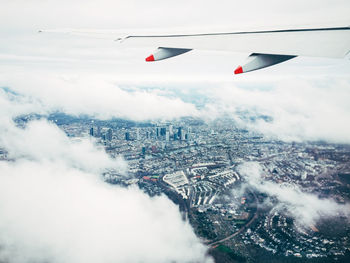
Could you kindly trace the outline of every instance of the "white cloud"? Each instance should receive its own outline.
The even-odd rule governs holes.
[[[68,138],[57,126],[44,120],[32,121],[24,129],[16,127],[11,119],[27,107],[28,100],[23,99],[23,107],[14,94],[12,102],[8,97],[12,98],[11,94],[3,93],[1,97],[4,103],[0,108],[0,148],[7,150],[11,161],[0,161],[0,261],[19,263],[34,262],[212,262],[211,258],[206,256],[207,249],[197,238],[188,222],[183,220],[177,206],[164,196],[151,198],[137,188],[123,188],[107,184],[101,180],[100,173],[107,168],[113,168],[122,173],[127,163],[120,159],[111,159],[103,150],[98,148],[88,138],[78,141]]]
[[[76,115],[85,114],[99,118],[104,119],[115,117],[137,120],[160,119],[171,119],[186,116],[193,116],[198,115],[198,111],[194,105],[184,102],[178,98],[171,98],[159,95],[156,91],[143,91],[139,90],[129,91],[123,89],[114,83],[113,77],[109,76],[89,76],[85,74],[73,75],[63,75],[59,76],[49,73],[39,77],[28,74],[22,74],[14,75],[2,83],[8,86],[13,90],[32,100],[30,101],[37,106],[37,110],[49,111],[61,111],[70,114]]]
[[[0,167],[1,174],[0,179],[0,242],[1,246],[0,260],[8,262],[141,262],[211,262],[205,256],[206,250],[196,237],[188,223],[183,221],[176,205],[165,197],[150,198],[139,190],[134,188],[125,189],[110,186],[102,182],[95,175],[55,162],[47,161],[37,162],[23,160],[15,163],[1,162]]]
[[[350,205],[348,204],[342,205],[337,203],[331,199],[320,199],[315,194],[303,192],[297,185],[285,184],[280,184],[270,181],[266,181],[263,177],[263,172],[261,166],[257,163],[251,162],[249,163],[245,163],[239,166],[238,170],[245,179],[249,185],[261,192],[277,198],[280,205],[276,207],[282,211],[287,210],[289,214],[295,219],[296,223],[303,225],[314,225],[320,218],[335,217],[340,215],[347,216],[350,221]]]
[[[29,159],[35,161],[47,161],[57,163],[62,163],[71,167],[75,167],[81,170],[98,173],[101,169],[114,168],[125,171],[127,165],[121,160],[113,160],[107,156],[103,149],[96,146],[87,138],[80,139],[79,141],[73,141],[66,136],[66,134],[55,125],[43,120],[30,122],[25,129],[18,128],[10,125],[2,132],[0,140],[0,145],[7,149],[9,158],[22,159]]]
[[[1,135],[8,140],[2,147],[10,151],[11,157],[18,158],[13,162],[0,162],[0,211],[1,215],[0,224],[0,260],[12,262],[132,262],[175,262],[211,261],[205,257],[206,249],[195,236],[189,224],[183,221],[176,205],[172,204],[165,196],[154,198],[149,197],[136,188],[125,189],[110,186],[100,180],[99,175],[93,172],[107,167],[113,163],[107,156],[87,142],[73,143],[51,124],[41,121],[29,125],[28,129]]]
[[[268,136],[288,141],[308,141],[322,140],[339,143],[350,143],[350,124],[346,121],[350,115],[350,107],[348,101],[350,97],[350,80],[348,76],[340,75],[336,77],[328,78],[321,76],[314,78],[301,77],[297,78],[293,77],[287,77],[283,80],[275,81],[265,81],[260,84],[248,81],[231,84],[227,84],[224,88],[209,90],[207,91],[215,102],[216,110],[213,114],[217,115],[225,113],[234,116],[238,123],[252,129],[263,133]],[[261,118],[254,121],[244,120],[240,119],[241,112],[245,112],[249,116],[257,117],[263,115],[273,118],[267,121]]]

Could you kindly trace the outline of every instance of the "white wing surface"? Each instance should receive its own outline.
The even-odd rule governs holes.
[[[146,58],[146,62],[161,60],[180,55],[195,49],[231,51],[240,52],[249,52],[251,54],[245,64],[236,68],[235,74],[247,72],[259,69],[283,62],[298,56],[328,57],[331,58],[342,58],[346,56],[350,53],[350,26],[342,26],[340,27],[296,28],[265,30],[256,30],[242,31],[203,33],[169,34],[165,33],[149,34],[135,34],[115,39],[122,44],[130,46],[153,46],[158,48],[155,52]],[[117,35],[117,32],[109,31],[96,31],[92,30],[88,31],[80,30],[45,30],[40,32],[60,32],[85,36],[90,36],[109,39],[112,35]]]
[[[155,53],[146,58],[146,61],[155,61],[179,55],[194,49],[231,51],[240,52],[248,52],[252,53],[247,64],[238,67],[235,71],[236,74],[255,70],[273,65],[290,59],[296,56],[307,56],[337,58],[343,58],[350,52],[350,26],[345,27],[309,28],[274,30],[252,31],[212,33],[184,34],[130,35],[116,40],[131,45],[154,46],[159,47]]]

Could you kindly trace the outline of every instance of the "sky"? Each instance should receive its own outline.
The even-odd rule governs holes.
[[[13,162],[0,162],[0,261],[19,262],[97,262],[103,258],[103,262],[213,262],[207,255],[207,248],[200,242],[187,222],[183,221],[177,208],[165,197],[151,198],[136,189],[123,189],[105,184],[100,177],[102,170],[113,167],[123,173],[127,168],[127,162],[122,159],[111,159],[90,140],[75,141],[68,137],[57,127],[44,120],[34,121],[21,130],[11,121],[20,114],[39,113],[44,114],[59,111],[74,115],[87,114],[100,119],[118,117],[135,120],[170,120],[185,116],[193,116],[209,121],[224,115],[232,118],[242,127],[261,132],[269,137],[290,141],[323,141],[339,143],[350,143],[350,103],[350,59],[333,59],[300,57],[274,67],[238,76],[233,76],[233,71],[249,54],[195,50],[176,58],[150,64],[143,60],[158,47],[130,47],[119,45],[113,40],[123,34],[152,30],[229,30],[270,27],[307,26],[349,26],[350,5],[348,0],[302,1],[219,1],[164,1],[60,0],[2,0],[0,15],[0,147],[7,150]],[[65,28],[105,32],[92,38],[62,33]],[[239,117],[243,111],[250,116],[268,115],[272,121],[259,120],[253,123]],[[60,32],[37,34],[42,29],[52,29]],[[203,98],[201,108],[192,100]]]

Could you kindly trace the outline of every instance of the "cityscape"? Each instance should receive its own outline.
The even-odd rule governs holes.
[[[136,185],[150,196],[167,195],[179,208],[184,220],[188,220],[203,243],[210,247],[209,253],[213,256],[216,262],[281,262],[347,262],[350,257],[350,224],[347,216],[349,211],[339,214],[320,216],[317,220],[309,222],[301,220],[291,212],[292,203],[282,203],[277,194],[272,194],[256,186],[242,169],[243,163],[252,163],[260,167],[262,175],[258,183],[264,185],[269,184],[305,194],[311,194],[321,200],[330,199],[341,205],[346,205],[350,198],[350,147],[346,145],[338,145],[321,142],[307,143],[287,142],[266,138],[258,133],[239,128],[229,119],[220,119],[210,123],[194,118],[184,118],[171,122],[135,122],[119,119],[104,121],[91,119],[87,117],[78,118],[62,114],[52,114],[47,118],[56,124],[70,137],[76,139],[89,137],[95,143],[104,147],[106,152],[113,158],[122,157],[128,162],[126,174],[113,170],[107,170],[103,173],[104,181],[128,187]],[[17,125],[25,126],[26,122],[40,116],[23,116],[16,119]],[[2,151],[0,159],[6,159],[6,152]]]

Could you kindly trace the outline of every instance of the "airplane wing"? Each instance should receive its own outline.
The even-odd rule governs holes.
[[[158,61],[180,55],[188,52],[194,49],[209,50],[216,50],[240,52],[247,52],[251,54],[243,65],[236,68],[234,73],[238,74],[252,71],[271,66],[291,59],[297,56],[305,56],[338,58],[342,58],[350,54],[350,26],[340,26],[336,27],[301,27],[282,29],[260,30],[234,31],[217,31],[210,33],[203,32],[197,33],[173,34],[165,33],[143,34],[135,34],[113,39],[128,46],[153,46],[158,47],[155,52],[146,58],[146,62]],[[111,36],[120,35],[120,32],[111,30],[48,30],[41,30],[38,32],[57,32],[99,38],[111,39]]]
[[[307,56],[337,58],[344,58],[350,51],[350,26],[338,27],[304,28],[252,31],[184,34],[129,35],[115,40],[130,45],[150,45],[158,47],[156,51],[145,59],[148,62],[162,60],[189,52],[193,49],[213,50],[217,50],[241,52],[250,52],[251,54],[245,64],[237,67],[234,73],[238,74],[263,68],[277,64],[293,58],[297,56]]]

